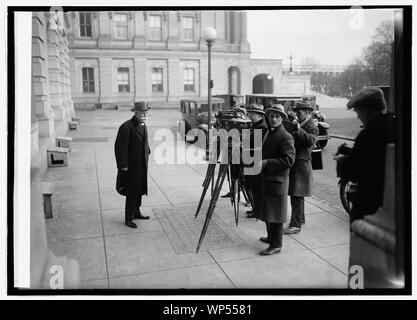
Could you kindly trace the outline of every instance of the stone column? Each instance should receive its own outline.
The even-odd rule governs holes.
[[[61,88],[62,90],[61,73],[62,47],[62,35],[54,28],[48,28],[48,64],[49,82],[50,90],[51,106],[54,111],[54,120],[65,120],[63,102]]]
[[[98,48],[107,48],[111,47],[111,25],[112,21],[110,20],[111,12],[104,11],[100,11],[99,13],[98,11],[99,17],[99,25],[98,44]]]
[[[146,40],[145,31],[145,27],[144,12],[142,11],[135,11],[134,14],[134,30],[133,47],[136,48],[141,48],[145,46],[145,38]]]
[[[181,25],[180,16],[176,11],[168,11],[168,34],[167,45],[168,49],[177,49],[179,46],[179,26]]]
[[[65,102],[65,106],[67,110],[69,118],[70,120],[75,114],[75,113],[71,96],[71,90],[70,69],[70,65],[69,50],[68,43],[69,45],[68,39],[65,37],[63,38],[64,42],[64,75],[65,83],[64,81]]]
[[[32,96],[33,104],[32,108],[34,108],[38,122],[39,137],[52,137],[55,133],[54,122],[53,118],[54,118],[50,103],[48,80],[48,57],[47,36],[46,32],[47,26],[47,19],[44,13],[33,13],[32,20],[32,67],[33,87]]]
[[[135,95],[135,101],[146,100],[147,98],[147,89],[148,81],[150,81],[149,77],[147,77],[146,63],[146,59],[142,57],[138,58],[134,58],[134,73]]]
[[[225,37],[226,43],[230,43],[231,42],[230,35],[231,24],[230,17],[230,11],[225,11]]]
[[[239,13],[235,11],[232,11],[232,43],[237,44],[239,43]]]
[[[180,97],[180,87],[182,84],[180,81],[180,66],[179,59],[169,59],[168,62],[168,95],[168,101],[178,101]]]
[[[226,42],[225,38],[226,34],[225,15],[225,11],[215,11],[215,28],[217,32],[217,37],[215,43],[214,41],[213,49],[216,50],[223,50],[225,46]]]
[[[207,45],[206,40],[203,38],[204,34],[204,29],[207,27],[214,27],[215,23],[214,22],[214,11],[204,11],[201,15],[201,23],[200,25],[201,29],[199,43],[199,49],[203,51],[207,51]]]
[[[99,93],[100,95],[99,100],[101,104],[110,104],[115,102],[113,98],[114,94],[113,81],[112,59],[105,57],[99,57]],[[102,107],[105,108],[105,106]]]
[[[250,46],[247,40],[247,13],[246,11],[242,11],[241,13],[240,11],[240,22],[241,20],[240,27],[241,34],[240,43],[240,51],[245,52],[250,52]]]

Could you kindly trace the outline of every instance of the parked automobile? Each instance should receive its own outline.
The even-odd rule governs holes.
[[[224,99],[224,105],[223,110],[229,110],[233,108],[235,106],[244,105],[244,97],[243,95],[229,94],[222,94],[218,95],[214,95],[214,97],[220,98]]]
[[[319,110],[319,106],[316,102],[316,96],[312,95],[303,95],[302,98],[303,102],[311,103],[309,104],[315,108],[315,109],[312,114],[312,116],[318,127],[319,131],[319,135],[317,143],[318,144],[320,148],[323,148],[327,145],[329,137],[328,132],[330,125],[324,120],[326,120],[326,116]]]
[[[298,101],[302,101],[302,95],[285,95],[263,94],[250,94],[245,96],[246,107],[253,103],[257,103],[263,105],[265,109],[275,104],[282,104],[286,112],[294,107]]]
[[[188,141],[187,136],[188,132],[192,129],[196,128],[205,132],[206,134],[208,131],[208,101],[207,97],[203,97],[199,98],[195,98],[181,99],[180,104],[181,120],[178,125],[184,125],[185,140]],[[216,117],[217,112],[224,109],[224,99],[215,97],[212,97],[211,101],[212,107],[212,114],[211,121],[213,125],[216,121]],[[195,142],[198,138],[194,135],[190,142]]]

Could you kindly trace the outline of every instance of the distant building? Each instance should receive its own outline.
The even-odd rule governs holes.
[[[128,107],[138,100],[147,100],[154,108],[162,105],[176,107],[182,97],[199,97],[207,95],[208,72],[207,46],[202,34],[205,27],[214,27],[218,33],[212,49],[212,64],[213,94],[233,93],[238,94],[252,93],[254,87],[259,87],[259,83],[267,83],[263,90],[280,93],[284,87],[288,90],[309,90],[309,79],[300,84],[290,80],[296,87],[283,84],[286,77],[282,77],[282,60],[275,59],[261,60],[250,60],[250,45],[247,39],[247,16],[245,11],[102,11],[98,12],[72,12],[68,14],[70,28],[68,32],[71,62],[72,99],[76,108],[118,108]]]
[[[320,65],[316,67],[308,68],[306,66],[298,65],[293,65],[292,67],[294,75],[295,74],[317,73],[321,72],[322,73],[333,75],[338,75],[342,73],[348,67],[344,65]],[[289,73],[290,65],[284,65],[282,70],[285,70],[285,73]]]

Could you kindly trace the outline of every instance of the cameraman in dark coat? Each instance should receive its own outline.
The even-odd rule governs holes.
[[[296,234],[301,231],[301,227],[305,222],[305,207],[304,198],[312,195],[313,174],[311,162],[311,152],[316,142],[319,131],[310,113],[315,110],[309,103],[303,102],[299,102],[294,109],[296,113],[299,122],[296,123],[296,127],[292,134],[295,144],[296,153],[294,166],[290,170],[289,194],[291,199],[291,209],[292,207],[291,219],[288,227],[284,229],[284,234]]]
[[[264,114],[265,114],[263,105],[258,104],[250,104],[247,110],[248,117],[252,120],[252,125],[250,129],[250,145],[251,151],[255,152],[255,148],[261,148],[261,145],[255,146],[254,139],[255,133],[258,129],[261,134],[262,142],[268,131],[268,128],[264,118]],[[254,185],[253,176],[248,175],[244,177],[253,195],[254,189]],[[255,218],[254,210],[250,210],[246,212],[248,218]]]
[[[347,105],[347,109],[353,109],[362,123],[364,127],[357,136],[353,147],[347,155],[335,156],[334,159],[338,161],[338,168],[342,176],[348,180],[357,182],[357,191],[352,200],[352,209],[350,215],[351,222],[357,219],[361,219],[366,215],[374,214],[383,204],[383,198],[385,171],[386,149],[388,143],[394,142],[394,118],[392,114],[387,112],[387,105],[382,90],[377,87],[369,87],[361,90],[351,98]]]
[[[141,214],[140,209],[142,201],[142,195],[147,195],[147,182],[148,160],[150,152],[148,141],[148,133],[146,124],[148,108],[145,102],[135,102],[134,107],[130,110],[134,112],[134,116],[129,120],[123,123],[119,128],[115,144],[115,154],[119,176],[126,184],[125,220],[125,224],[129,227],[137,229],[137,225],[131,220],[136,219],[148,219],[149,217]]]
[[[283,224],[287,218],[287,201],[288,195],[289,173],[290,169],[294,163],[295,155],[294,141],[291,135],[287,132],[282,123],[287,116],[282,105],[278,104],[274,104],[271,108],[267,108],[265,112],[271,128],[262,146],[262,150],[261,173],[253,177],[256,185],[254,196],[255,202],[255,216],[266,223],[268,237],[260,237],[261,241],[269,244],[268,248],[260,252],[260,255],[269,255],[281,252]]]

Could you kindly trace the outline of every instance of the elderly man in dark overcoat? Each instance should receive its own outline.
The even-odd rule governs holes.
[[[292,137],[284,128],[282,123],[287,116],[282,105],[275,104],[268,108],[265,112],[271,128],[264,141],[262,147],[262,156],[261,171],[259,175],[254,176],[256,186],[254,195],[255,203],[254,209],[256,217],[266,223],[267,233],[267,237],[260,237],[261,241],[269,244],[268,248],[260,252],[260,255],[269,255],[281,252],[283,224],[287,218],[287,203],[289,179],[289,170],[293,166],[295,155],[294,141]]]
[[[261,104],[250,104],[246,109],[248,116],[252,122],[250,130],[250,148],[252,152],[256,152],[257,149],[262,147],[263,145],[255,146],[255,132],[261,135],[261,143],[268,131],[268,127],[265,121],[264,116],[265,115],[264,108]],[[245,176],[245,178],[250,190],[253,195],[255,184],[254,186],[253,176],[249,175]],[[248,218],[255,218],[254,210],[249,210],[246,212]]]
[[[383,204],[384,191],[386,152],[387,144],[395,142],[395,116],[391,113],[387,112],[387,106],[383,92],[379,87],[368,87],[361,90],[353,96],[347,105],[347,109],[353,109],[362,123],[364,127],[357,136],[353,147],[347,155],[335,156],[334,159],[338,161],[338,164],[342,177],[351,181],[357,182],[357,191],[352,200],[352,209],[350,215],[351,222],[362,218],[366,215],[374,214]]]
[[[311,197],[313,181],[313,174],[311,162],[311,153],[313,148],[316,143],[319,132],[318,128],[313,119],[311,113],[314,109],[309,103],[303,102],[299,102],[293,110],[297,113],[298,122],[296,128],[292,133],[294,139],[296,152],[295,162],[290,171],[290,176],[289,193],[291,201],[291,219],[288,227],[284,229],[284,234],[296,234],[301,231],[301,227],[305,222],[305,208],[304,197]]]
[[[130,110],[134,112],[133,117],[122,124],[119,128],[115,144],[115,155],[118,169],[118,173],[126,183],[124,195],[126,193],[125,210],[125,223],[128,227],[137,228],[137,225],[131,220],[138,219],[148,219],[149,217],[141,214],[140,209],[143,195],[147,195],[147,180],[148,162],[150,151],[148,140],[148,133],[146,124],[148,108],[146,102],[140,101],[134,103],[134,107]]]

